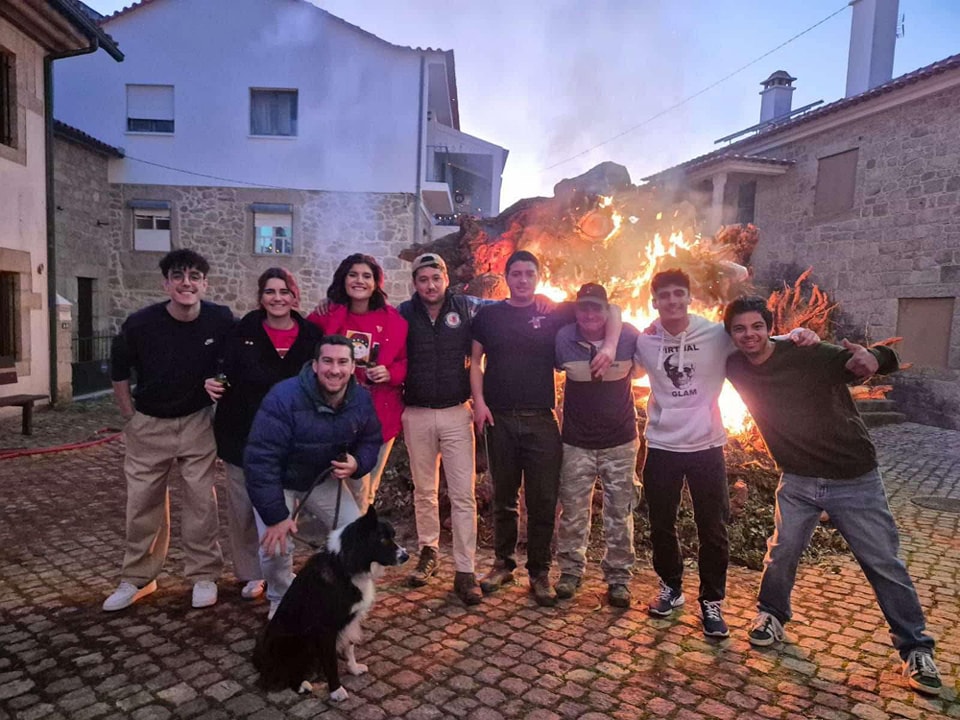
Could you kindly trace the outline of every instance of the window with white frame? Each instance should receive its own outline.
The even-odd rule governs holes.
[[[167,252],[171,249],[171,220],[169,207],[139,206],[133,203],[134,250],[142,251]]]
[[[127,84],[127,131],[134,132],[169,134],[174,133],[174,85],[159,85]]]
[[[17,129],[16,72],[15,56],[0,47],[0,144],[16,147],[18,138]]]
[[[293,255],[293,241],[292,232],[293,224],[292,207],[285,205],[278,205],[254,204],[252,208],[254,221],[255,246],[254,250],[256,254],[282,255]]]
[[[285,89],[262,89],[250,88],[250,134],[264,136],[297,136],[298,91]]]

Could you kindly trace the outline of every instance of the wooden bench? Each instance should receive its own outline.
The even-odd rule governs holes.
[[[28,436],[32,434],[33,407],[35,402],[47,399],[48,395],[30,394],[20,394],[0,398],[0,407],[20,407],[22,411],[22,434]],[[0,384],[15,384],[18,380],[15,365],[14,358],[9,356],[0,357]]]
[[[36,401],[48,399],[48,395],[41,395],[21,394],[12,396],[0,397],[0,407],[21,407],[22,411],[22,434],[26,436],[32,435],[33,406]]]

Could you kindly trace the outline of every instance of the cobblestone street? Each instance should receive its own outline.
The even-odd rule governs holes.
[[[650,620],[640,604],[655,590],[655,576],[645,561],[633,581],[634,606],[619,612],[601,602],[605,590],[595,566],[577,598],[551,609],[539,608],[528,595],[525,579],[467,610],[452,596],[453,567],[446,557],[438,581],[414,592],[401,585],[406,568],[387,573],[366,629],[367,640],[356,652],[370,673],[344,679],[351,698],[339,705],[288,691],[266,695],[257,688],[250,656],[256,634],[266,619],[266,602],[243,602],[229,562],[220,586],[220,603],[212,609],[190,610],[190,588],[183,579],[178,536],[179,488],[172,490],[174,529],[171,552],[157,592],[124,612],[103,614],[100,603],[118,584],[125,497],[120,440],[72,451],[0,460],[0,720],[119,718],[362,718],[698,718],[960,718],[957,677],[960,667],[960,513],[922,508],[910,501],[918,494],[960,500],[960,433],[906,423],[874,430],[890,497],[902,534],[903,550],[928,617],[945,686],[941,698],[921,697],[907,687],[872,592],[852,558],[836,555],[819,564],[802,566],[794,595],[795,620],[787,628],[789,642],[761,652],[748,646],[744,632],[753,615],[759,572],[732,567],[726,611],[733,635],[723,642],[708,642],[700,631],[694,573],[688,574],[686,608],[673,620]],[[108,422],[109,406],[103,403],[84,428],[76,415],[38,412],[36,437],[48,445],[81,441]],[[18,419],[0,421],[3,448],[28,446],[17,434]],[[481,571],[491,561],[489,551],[481,556]]]

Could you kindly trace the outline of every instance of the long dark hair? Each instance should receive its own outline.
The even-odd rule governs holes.
[[[292,273],[287,269],[280,267],[271,267],[264,271],[259,277],[257,283],[258,288],[257,295],[257,301],[259,306],[266,287],[267,282],[271,279],[281,279],[296,301],[290,306],[295,309],[299,307],[300,295],[300,290]]]
[[[328,299],[337,304],[349,306],[350,300],[345,287],[346,277],[354,264],[364,264],[370,267],[374,277],[375,288],[369,302],[369,309],[374,310],[385,308],[387,301],[387,295],[382,286],[384,276],[382,268],[372,256],[360,253],[354,253],[345,258],[340,264],[334,274],[333,279],[326,293]]]

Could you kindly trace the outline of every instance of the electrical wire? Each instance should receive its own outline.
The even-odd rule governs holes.
[[[828,21],[847,9],[850,3],[845,3],[842,7],[763,54],[724,76],[718,80],[689,96],[647,118],[641,122],[589,148],[567,158],[559,161],[542,169],[541,174],[589,153],[639,129],[693,100],[757,63]]]
[[[186,174],[200,177],[261,188],[270,188],[284,190],[289,190],[294,188],[263,183],[257,183],[193,171],[175,167],[156,162],[143,159],[128,155],[123,158],[129,160]]]

